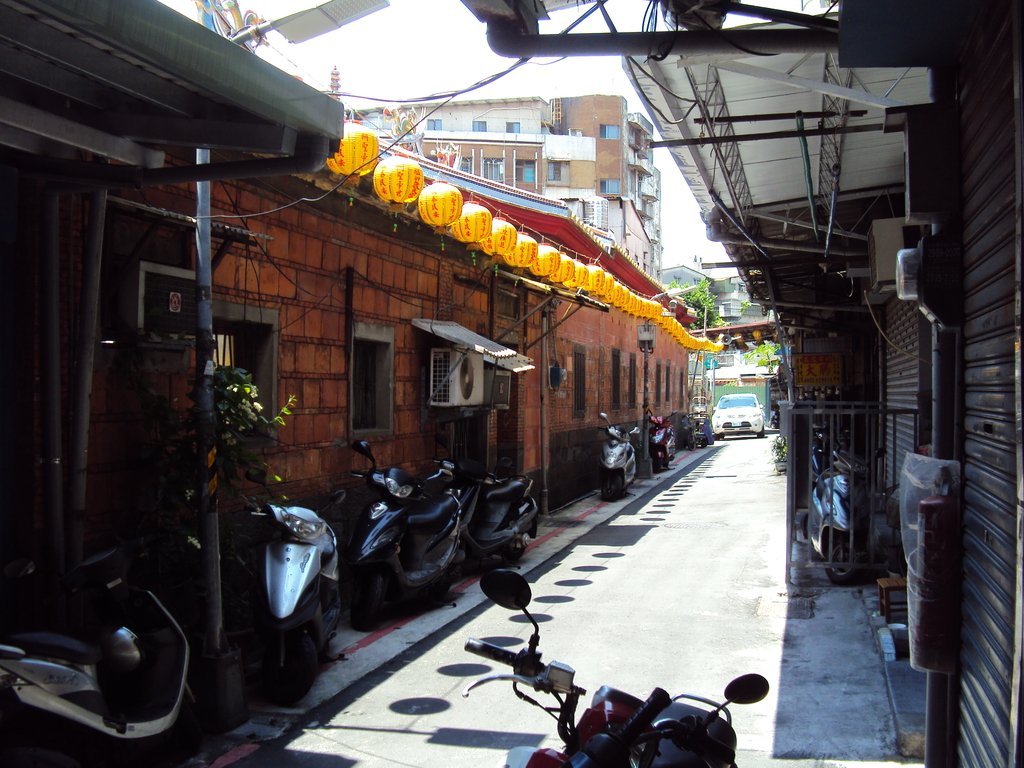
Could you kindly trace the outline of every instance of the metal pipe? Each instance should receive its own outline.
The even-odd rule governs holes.
[[[747,238],[724,233],[711,226],[707,226],[707,239],[713,242],[729,245],[749,245],[753,244],[763,252],[766,249],[825,255],[825,246],[806,242],[771,239],[760,239],[753,243]],[[868,256],[867,249],[839,248],[833,248],[831,252],[832,256],[851,258],[866,260]],[[771,259],[765,252],[765,258]]]
[[[679,139],[670,139],[649,142],[649,147],[654,148],[700,146],[749,141],[774,140],[793,138],[805,139],[805,137],[852,133],[881,132],[885,129],[882,124],[865,124],[830,128],[817,128],[807,129],[801,128],[789,131],[776,131],[741,134],[718,135]],[[807,151],[806,140],[802,141],[803,151]],[[801,126],[803,121],[798,121]]]
[[[752,30],[747,29],[714,31],[694,30],[663,32],[578,33],[574,34],[526,34],[513,25],[492,19],[487,26],[487,42],[495,53],[509,58],[628,55],[672,55],[682,58],[681,65],[698,64],[718,58],[735,59],[738,50],[753,50],[760,54],[805,53],[838,53],[838,36],[833,32],[800,29]]]
[[[70,507],[67,523],[67,546],[66,557],[68,570],[83,560],[88,460],[88,447],[91,418],[91,400],[99,311],[100,279],[107,201],[107,191],[101,190],[90,193],[90,209],[82,279],[80,321],[77,342],[77,358],[74,372],[72,414],[69,461]]]
[[[832,178],[833,182],[830,202],[829,219],[826,233],[824,255],[825,261],[829,259],[833,232],[834,231],[838,199],[840,171],[840,166],[837,162],[832,169]]]
[[[811,177],[809,151],[806,138],[803,134],[804,130],[804,125],[802,113],[798,112],[796,118],[797,131],[800,135],[800,143],[803,166],[808,207],[811,216],[815,241],[819,241],[819,236],[816,207],[814,200],[813,182]]]
[[[60,192],[48,187],[43,194],[42,241],[39,277],[40,340],[39,347],[41,376],[40,385],[41,407],[41,476],[49,550],[47,587],[50,605],[50,618],[56,629],[62,629],[66,619],[66,605],[60,579],[65,568],[64,487],[62,447],[61,388],[60,354],[61,350],[60,315],[59,221]]]

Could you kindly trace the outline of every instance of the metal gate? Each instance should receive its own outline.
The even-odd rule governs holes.
[[[787,516],[788,580],[799,569],[824,569],[834,581],[839,572],[852,569],[885,571],[899,553],[900,541],[898,531],[893,529],[886,517],[887,500],[893,491],[884,478],[898,475],[896,454],[886,449],[895,434],[917,434],[917,410],[886,408],[876,402],[823,402],[784,403],[782,413],[782,431],[787,441]],[[832,489],[844,485],[849,489],[842,514],[836,512],[837,498]],[[820,460],[815,457],[815,442],[821,447]],[[842,516],[848,520],[846,527],[835,522]],[[846,543],[845,548],[835,546],[840,539]]]
[[[961,169],[963,189],[964,303],[964,389],[963,576],[959,759],[962,766],[1006,766],[1013,753],[1012,691],[1017,580],[1015,386],[1015,214],[1016,186],[1012,16],[1009,2],[1002,0],[991,3],[965,48],[961,68]]]

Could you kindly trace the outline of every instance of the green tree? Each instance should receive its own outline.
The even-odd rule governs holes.
[[[769,374],[773,374],[775,367],[778,362],[780,345],[772,341],[764,340],[756,347],[743,355],[744,361],[751,362],[760,367],[768,367]]]
[[[695,289],[688,292],[682,298],[685,304],[692,309],[697,318],[694,329],[711,328],[725,325],[716,308],[714,295],[710,290],[711,281],[705,277]],[[669,289],[686,287],[674,280]]]

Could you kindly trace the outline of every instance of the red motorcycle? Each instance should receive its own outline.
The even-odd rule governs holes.
[[[649,416],[649,452],[653,469],[668,469],[670,462],[676,457],[676,436],[672,421],[673,413],[666,417]]]
[[[709,768],[735,768],[736,737],[727,704],[754,704],[768,695],[768,681],[759,674],[747,674],[733,680],[724,690],[725,701],[718,704],[702,697],[684,694],[672,697],[657,687],[646,701],[605,685],[594,694],[590,705],[576,721],[577,703],[587,692],[574,684],[575,670],[558,660],[543,665],[539,645],[539,626],[527,609],[532,597],[529,583],[517,572],[501,568],[483,574],[480,587],[494,603],[511,610],[521,610],[535,628],[526,648],[516,652],[473,638],[467,641],[465,650],[511,668],[513,673],[491,675],[472,682],[463,692],[463,697],[484,683],[500,680],[511,682],[517,697],[548,712],[557,722],[557,730],[565,748],[514,747],[506,756],[505,768]],[[520,690],[520,685],[553,696],[558,706],[544,706]]]

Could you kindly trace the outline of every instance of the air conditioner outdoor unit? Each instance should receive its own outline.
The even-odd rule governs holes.
[[[429,406],[462,406],[483,404],[485,389],[483,356],[474,352],[465,352],[452,348],[433,348],[431,354]]]
[[[129,329],[137,332],[194,335],[197,325],[194,271],[140,260],[135,269],[126,271],[119,292],[119,313],[123,324]]]
[[[896,254],[901,249],[916,244],[917,227],[906,225],[903,218],[875,219],[870,226],[868,242],[870,276],[872,289],[876,291],[895,291]],[[905,242],[905,230],[911,230],[907,233],[914,242]]]

